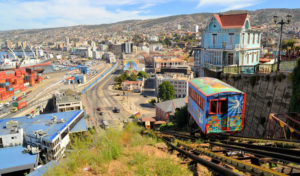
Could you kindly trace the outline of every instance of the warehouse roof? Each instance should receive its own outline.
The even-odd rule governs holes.
[[[27,153],[23,153],[24,149],[22,146],[16,146],[14,147],[1,148],[0,151],[0,175],[5,173],[9,173],[17,171],[25,170],[34,168],[37,163],[37,156],[39,155],[34,155]]]
[[[84,111],[78,110],[80,111],[72,111],[56,113],[38,115],[33,118],[27,117],[21,117],[4,119],[0,119],[0,133],[5,130],[6,131],[8,130],[4,127],[6,126],[6,122],[13,120],[18,122],[19,127],[23,128],[26,135],[36,137],[36,132],[39,131],[45,132],[45,134],[43,137],[44,140],[51,142],[58,134],[61,131],[83,112]],[[58,122],[54,123],[53,118],[56,118]],[[61,121],[59,120],[64,119]]]
[[[82,132],[83,131],[87,131],[88,130],[87,127],[86,121],[83,117],[73,128],[73,129],[70,130],[71,133]]]
[[[51,168],[56,164],[58,163],[56,162],[52,160],[52,161],[49,162],[36,170],[28,174],[27,176],[41,176],[50,168]]]
[[[213,95],[218,93],[231,92],[242,93],[241,91],[223,82],[218,79],[207,77],[200,77],[202,78],[193,79],[188,82],[190,83],[207,96]]]

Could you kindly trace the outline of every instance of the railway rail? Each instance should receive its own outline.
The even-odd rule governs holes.
[[[270,146],[270,143],[276,143],[281,140],[273,140],[263,139],[264,143],[252,140],[250,138],[246,138],[246,140],[241,140],[244,138],[236,137],[222,138],[218,140],[216,138],[210,139],[201,139],[201,141],[208,144],[209,148],[202,145],[197,145],[197,142],[200,138],[190,136],[178,133],[173,131],[172,132],[157,132],[157,135],[170,139],[166,145],[170,146],[169,141],[176,138],[181,140],[176,140],[177,144],[177,147],[181,147],[181,150],[186,150],[198,155],[205,155],[209,157],[213,160],[221,163],[225,163],[243,172],[244,172],[256,175],[282,175],[300,173],[300,168],[296,166],[300,163],[300,152],[297,142],[285,141],[281,141],[286,143],[285,147],[287,146],[292,148],[277,147],[283,145]],[[188,140],[195,142],[192,145],[182,142]],[[269,164],[270,168],[264,167],[260,165],[262,163]],[[279,166],[276,171],[274,168],[276,168],[272,165]],[[171,148],[176,149],[172,145]],[[176,150],[181,153],[183,151]],[[244,142],[251,142],[250,144]],[[212,150],[214,149],[218,148],[218,150]],[[291,144],[296,142],[297,144]],[[236,153],[233,156],[232,153]],[[289,163],[293,163],[292,165]]]

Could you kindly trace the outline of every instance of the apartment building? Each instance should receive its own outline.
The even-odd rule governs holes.
[[[153,64],[155,72],[160,72],[162,68],[175,68],[187,66],[187,65],[186,61],[178,58],[165,58],[157,57],[153,59]]]
[[[57,112],[62,112],[78,110],[82,110],[83,108],[82,102],[79,96],[74,95],[70,95],[58,94],[53,97],[54,109]]]
[[[158,95],[159,87],[160,84],[165,81],[169,81],[174,87],[176,96],[178,98],[182,98],[188,95],[188,80],[192,79],[193,78],[193,74],[187,75],[180,73],[165,73],[163,74],[156,74],[156,79],[155,77],[156,83],[155,87],[156,93],[156,95]]]

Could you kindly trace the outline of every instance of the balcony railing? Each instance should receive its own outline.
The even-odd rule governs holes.
[[[255,74],[258,70],[258,65],[252,66],[253,65],[249,66],[242,66],[232,65],[230,66],[225,66],[223,67],[223,71],[224,73],[239,74]]]

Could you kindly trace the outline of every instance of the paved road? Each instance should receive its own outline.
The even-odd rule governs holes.
[[[122,121],[127,118],[131,115],[123,109],[118,102],[114,100],[114,98],[110,95],[111,93],[109,90],[109,85],[110,87],[112,83],[113,84],[115,76],[119,73],[118,69],[120,69],[118,64],[115,70],[114,70],[105,77],[83,95],[83,98],[87,101],[83,101],[87,109],[87,112],[90,116],[89,123],[90,121],[89,125],[93,125],[97,126],[101,125],[102,121],[103,120],[105,120],[109,123],[110,127],[122,127]],[[119,113],[115,113],[112,111],[114,106],[118,106],[121,110],[121,112]],[[99,113],[96,109],[100,106],[101,107],[104,114],[103,115],[99,115]]]

